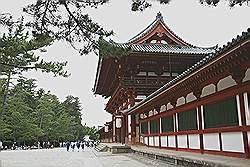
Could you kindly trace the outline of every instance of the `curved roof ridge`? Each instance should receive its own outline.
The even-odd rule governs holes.
[[[141,37],[145,35],[151,30],[153,29],[153,26],[154,28],[158,20],[157,16],[156,18],[153,22],[140,32],[129,40],[128,41],[127,43],[131,43],[135,41]]]
[[[129,42],[124,42],[130,44],[137,41],[141,38],[145,37],[147,35],[159,24],[160,24],[164,27],[166,31],[168,31],[171,35],[182,43],[189,46],[202,48],[206,48],[206,47],[201,47],[193,45],[188,42],[187,42],[180,37],[170,29],[164,21],[163,17],[161,13],[162,12],[158,12],[154,21],[139,33],[129,40],[127,41]],[[207,48],[208,49],[213,49],[217,48],[217,44],[216,46],[208,47]]]

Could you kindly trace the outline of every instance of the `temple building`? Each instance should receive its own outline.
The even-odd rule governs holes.
[[[145,29],[126,43],[118,43],[111,41],[106,41],[102,40],[106,47],[100,47],[99,51],[100,55],[94,88],[94,93],[109,99],[105,109],[108,113],[112,114],[112,120],[106,123],[104,128],[99,131],[101,142],[110,142],[125,143],[131,145],[143,145],[149,147],[161,148],[179,151],[187,151],[201,153],[207,153],[249,158],[250,128],[250,114],[249,110],[250,98],[250,29],[226,44],[221,48],[214,47],[206,48],[195,46],[186,42],[169,29],[167,25],[164,23],[162,15],[158,13],[155,20]]]

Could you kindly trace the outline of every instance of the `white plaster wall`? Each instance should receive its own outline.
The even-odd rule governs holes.
[[[158,112],[155,108],[153,111],[153,115],[159,114],[158,113]]]
[[[203,97],[207,96],[216,92],[216,86],[213,84],[212,84],[205,86],[202,90],[201,98],[202,97]]]
[[[168,136],[168,145],[169,143],[168,147],[176,147],[175,138],[175,136]]]
[[[153,115],[153,111],[151,111],[153,110],[149,111],[149,117]]]
[[[174,128],[174,132],[176,132],[176,122],[175,115],[173,115],[173,120]]]
[[[199,120],[198,107],[196,107],[196,115],[197,121],[196,119],[197,125],[198,130],[200,130],[199,124]]]
[[[177,101],[176,106],[180,106],[185,104],[185,97],[181,97],[177,99]]]
[[[248,145],[250,148],[250,134],[249,130],[247,134],[248,136]]]
[[[163,147],[167,147],[167,136],[161,136],[161,146]]]
[[[245,74],[245,76],[242,81],[243,82],[249,81],[250,79],[250,68],[248,68]]]
[[[204,108],[202,104],[201,108],[201,112],[202,124],[202,129],[204,129],[204,125],[205,127],[204,122]]]
[[[200,144],[199,135],[197,134],[191,134],[193,135],[188,135],[189,144],[189,148],[194,149],[200,149]]]
[[[169,102],[167,105],[167,110],[169,110],[173,108],[173,107]]]
[[[143,143],[144,141],[144,139],[141,135],[140,137],[140,143]]]
[[[249,98],[247,93],[244,93],[244,105],[245,109],[246,121],[246,125],[250,125],[250,113],[248,99]]]
[[[113,137],[115,134],[115,121],[113,121]]]
[[[154,146],[154,137],[150,136],[149,139],[149,146]]]
[[[244,150],[243,137],[242,132],[230,132],[226,133],[221,133],[222,141],[222,147],[223,151],[241,152],[244,152]]]
[[[155,142],[155,146],[159,146],[159,136],[155,136],[154,138]]]
[[[128,133],[131,133],[131,115],[128,115]]]
[[[174,117],[175,123],[175,124],[177,132],[179,131],[178,124],[178,113],[174,114],[176,115],[172,115],[176,117]]]
[[[160,109],[160,112],[162,112],[166,111],[166,105],[162,105]]]
[[[159,132],[162,133],[162,124],[161,126],[162,122],[161,124],[162,120],[163,119],[159,119]]]
[[[156,76],[158,75],[154,73],[156,72],[148,72],[148,76]]]
[[[239,95],[236,96],[237,108],[238,118],[239,122],[239,126],[242,126],[242,123],[240,109],[240,104]]]
[[[193,92],[189,93],[186,97],[186,103],[188,103],[196,100],[197,99],[193,94]]]
[[[142,114],[140,114],[140,118],[143,119],[144,117],[144,115]]]
[[[233,79],[231,75],[229,76],[224,78],[219,81],[217,85],[217,90],[220,91],[235,85],[237,85],[237,84],[234,79]]]
[[[177,138],[178,144],[178,148],[187,148],[187,135],[178,135]]]
[[[148,145],[148,137],[144,137],[144,144],[147,145]]]
[[[205,134],[203,135],[204,145],[204,149],[207,150],[218,150],[218,151],[220,150],[219,139],[219,134],[217,133],[213,133],[209,134]]]

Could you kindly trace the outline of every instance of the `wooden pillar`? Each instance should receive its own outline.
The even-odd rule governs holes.
[[[197,107],[198,111],[198,115],[199,127],[198,127],[200,132],[199,136],[200,146],[200,150],[201,154],[204,154],[204,145],[203,138],[203,134],[201,133],[203,129],[202,128],[202,124],[204,120],[202,119],[201,106],[199,106]]]
[[[160,118],[158,118],[157,121],[157,132],[159,139],[159,149],[161,146],[161,136],[160,135],[161,131],[160,126],[161,128],[160,122]],[[161,105],[158,106],[154,108],[156,109],[156,110],[158,114],[160,113]]]
[[[132,144],[135,144],[136,142],[136,119],[134,114],[132,114],[131,117],[131,136]]]
[[[117,143],[121,143],[121,128],[116,128],[116,141]]]
[[[122,124],[122,129],[121,127],[122,131],[122,134],[121,139],[122,137],[121,143],[124,144],[125,144],[126,132],[127,127],[126,129],[127,125],[126,120],[126,115],[123,115]]]
[[[159,148],[161,148],[161,128],[160,130],[161,126],[160,123],[161,123],[160,119],[162,118],[158,118],[157,122],[158,122],[157,126],[158,124],[158,129],[159,143]]]
[[[175,122],[175,132],[178,132],[178,127],[177,129],[178,123],[178,122],[177,118],[178,120],[177,113],[174,114]],[[178,151],[178,139],[176,134],[175,137],[175,141],[176,147],[176,151]]]
[[[244,101],[244,97],[242,92],[240,95],[239,93],[240,108],[240,112],[242,124],[243,127],[247,127],[246,126],[246,117],[245,112]],[[244,151],[244,156],[245,158],[249,158],[250,156],[249,150],[248,139],[247,131],[245,130],[242,133],[243,137]],[[247,128],[243,128],[245,129]]]
[[[113,129],[112,133],[113,131],[112,136],[112,142],[117,142],[116,139],[116,132],[115,121],[115,117],[113,114],[112,119],[112,129]]]

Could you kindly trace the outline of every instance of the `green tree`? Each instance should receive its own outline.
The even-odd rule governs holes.
[[[34,54],[34,51],[43,48],[52,44],[54,40],[46,34],[41,34],[31,35],[26,31],[22,20],[17,23],[12,23],[14,22],[8,24],[8,33],[4,33],[0,39],[0,77],[5,79],[1,81],[2,85],[1,93],[3,94],[1,103],[0,116],[3,114],[6,106],[5,106],[9,92],[8,91],[10,86],[12,82],[11,83],[12,78],[17,76],[17,75],[21,76],[23,71],[27,71],[32,69],[36,70],[40,69],[43,72],[52,72],[55,76],[60,75],[66,77],[68,76],[67,72],[62,70],[65,65],[66,67],[66,62],[61,63],[55,62],[47,62],[42,59]]]
[[[67,96],[65,101],[61,102],[59,101],[58,97],[54,95],[49,92],[45,92],[42,88],[37,90],[37,86],[34,79],[27,79],[21,76],[17,81],[17,83],[11,87],[8,88],[8,99],[6,102],[6,109],[4,115],[1,117],[0,122],[1,129],[0,130],[0,138],[11,143],[15,142],[22,143],[33,143],[39,141],[48,141],[56,143],[68,140],[82,140],[85,135],[89,135],[93,133],[93,130],[86,130],[86,126],[83,126],[81,122],[81,110],[82,110],[79,98],[72,96]],[[0,90],[0,97],[3,97],[3,94]],[[2,83],[0,89],[1,91],[2,87]]]
[[[46,33],[55,39],[59,40],[63,39],[70,43],[80,54],[87,54],[92,51],[96,51],[98,48],[98,40],[99,36],[109,36],[113,34],[113,31],[108,31],[104,30],[101,26],[93,21],[85,11],[86,7],[95,8],[101,5],[105,4],[109,0],[89,1],[73,0],[69,1],[65,0],[37,0],[36,3],[29,5],[22,10],[30,15],[35,19],[28,23],[28,25],[33,28],[35,33]]]

